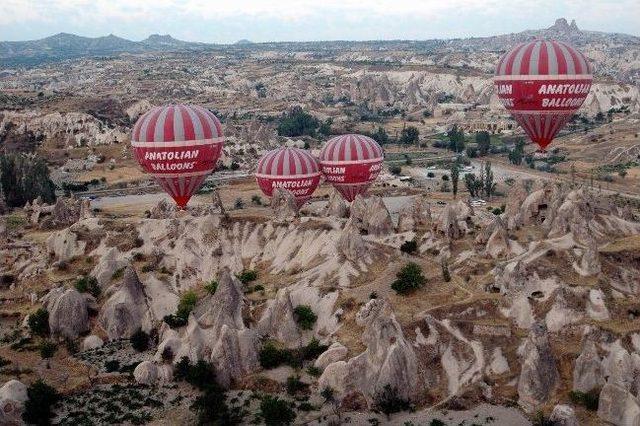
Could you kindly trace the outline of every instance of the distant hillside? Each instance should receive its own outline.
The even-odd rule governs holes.
[[[174,38],[169,35],[151,35],[147,39],[137,42],[111,35],[94,38],[86,37],[65,33],[60,33],[40,40],[0,42],[0,59],[4,66],[36,65],[41,63],[81,57],[102,56],[111,56],[123,53],[140,53],[150,51],[194,50],[206,48],[207,44],[181,41]]]

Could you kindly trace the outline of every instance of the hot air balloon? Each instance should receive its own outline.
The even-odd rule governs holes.
[[[135,158],[145,171],[153,176],[158,183],[174,200],[180,209],[184,209],[192,195],[197,191],[207,176],[213,171],[222,151],[223,137],[220,123],[216,116],[205,108],[195,105],[173,104],[154,108],[140,117],[134,127],[131,142]]]
[[[327,181],[331,183],[338,192],[349,202],[353,201],[357,195],[365,192],[378,175],[381,169],[384,156],[382,149],[376,141],[366,136],[355,134],[348,134],[335,137],[327,141],[320,154],[320,163],[322,171]]]
[[[499,60],[494,79],[495,88],[501,102],[527,134],[543,151],[580,107],[589,93],[592,81],[592,71],[588,62],[582,54],[570,45],[557,41],[536,40],[518,45]]]
[[[259,160],[255,174],[256,180],[261,190],[266,196],[271,197],[274,190],[278,188],[290,191],[295,198],[298,208],[304,204],[310,197],[319,184],[321,173],[316,159],[306,151],[298,148],[282,147],[268,152]]]

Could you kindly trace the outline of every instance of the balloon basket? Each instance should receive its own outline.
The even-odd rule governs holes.
[[[533,153],[533,158],[535,159],[539,159],[541,160],[546,159],[549,157],[549,153],[548,151],[543,149],[539,149]]]

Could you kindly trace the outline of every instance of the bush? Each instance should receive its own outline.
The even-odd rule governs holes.
[[[296,417],[296,413],[292,408],[290,403],[277,397],[267,395],[261,400],[260,407],[260,414],[266,425],[270,426],[273,425],[287,425],[292,423]]]
[[[203,425],[232,425],[239,424],[243,417],[238,413],[231,413],[226,402],[226,396],[224,392],[217,384],[214,383],[207,386],[204,390],[203,394],[197,398],[195,400],[191,407],[198,413],[198,424]]]
[[[243,202],[242,198],[236,198],[235,202],[234,203],[234,207],[236,210],[243,209],[244,207],[244,200]]]
[[[405,295],[422,287],[427,281],[422,272],[422,268],[417,264],[413,262],[410,262],[403,267],[396,275],[397,279],[392,283],[391,288],[396,291],[396,293]]]
[[[414,239],[409,241],[405,241],[400,247],[400,251],[405,253],[412,254],[416,252],[417,250],[417,241]]]
[[[120,368],[120,364],[118,360],[107,360],[104,365],[107,372],[115,372],[119,370]]]
[[[50,420],[53,416],[52,407],[60,400],[60,396],[55,389],[39,379],[32,384],[27,388],[27,393],[28,399],[25,403],[24,410],[22,417],[25,422],[29,424],[42,425],[46,425],[50,424]]]
[[[49,315],[48,311],[44,308],[39,308],[35,313],[30,315],[28,320],[28,324],[29,328],[32,333],[40,336],[44,336],[48,335],[49,331]]]
[[[431,172],[428,172],[427,175],[428,178],[433,178],[435,177],[435,173]]]
[[[294,314],[296,322],[303,330],[311,330],[317,320],[317,315],[313,311],[309,305],[297,305],[294,310]]]
[[[280,348],[274,341],[267,341],[260,350],[259,359],[261,366],[266,369],[271,369],[284,364],[297,368],[301,367],[303,362],[315,359],[321,354],[327,350],[328,346],[320,344],[314,337],[308,345],[294,349]]]
[[[292,358],[291,354],[288,350],[279,348],[272,342],[267,342],[261,349],[259,355],[259,360],[262,367],[266,369],[270,369],[275,368],[283,364],[288,364]]]
[[[449,282],[451,281],[451,277],[447,262],[442,262],[441,266],[443,279],[445,282]]]
[[[207,292],[207,293],[212,295],[216,293],[218,286],[218,282],[214,280],[213,280],[206,284],[205,284],[204,288]]]
[[[288,376],[286,383],[286,389],[288,394],[293,395],[306,392],[309,387],[309,385],[301,381],[299,376]]]
[[[149,347],[149,335],[140,329],[139,329],[131,336],[130,341],[132,346],[136,351],[141,352],[146,351]]]
[[[202,360],[197,361],[196,363],[192,365],[188,357],[184,356],[180,360],[175,366],[174,373],[174,379],[177,381],[185,381],[198,389],[203,390],[212,385],[217,383],[213,367],[208,363]]]
[[[321,123],[313,116],[303,111],[301,107],[297,106],[282,117],[278,125],[277,130],[278,135],[290,137],[309,136],[315,136],[317,130]]]
[[[309,366],[306,371],[309,375],[314,377],[318,377],[320,376],[322,372],[320,368],[313,366]]]
[[[75,286],[76,290],[82,293],[89,293],[97,299],[101,293],[101,289],[98,283],[96,278],[91,276],[84,276],[76,280]]]
[[[263,204],[262,201],[261,197],[258,195],[253,195],[251,198],[251,202],[256,205],[260,206]]]
[[[390,414],[408,410],[410,407],[410,402],[398,396],[398,392],[397,388],[392,388],[388,383],[383,389],[383,390],[376,395],[374,403],[375,408],[383,413],[388,417]]]
[[[599,403],[599,389],[594,389],[586,393],[579,391],[571,391],[569,394],[571,400],[574,404],[583,406],[589,410],[593,411],[597,411]]]
[[[389,169],[390,173],[397,176],[401,174],[402,170],[400,166],[394,165],[392,166],[390,166]]]
[[[163,362],[168,363],[172,362],[174,358],[174,354],[173,351],[170,346],[166,346],[163,350],[161,356]]]
[[[57,349],[57,344],[49,340],[45,340],[40,344],[39,349],[39,351],[41,358],[46,359],[52,358],[54,355]]]
[[[237,275],[237,277],[243,284],[247,284],[248,283],[256,280],[258,276],[257,271],[253,270],[244,270],[244,271]]]
[[[197,294],[191,290],[184,293],[181,297],[177,308],[176,315],[181,318],[186,320],[191,312],[194,308],[197,302]]]

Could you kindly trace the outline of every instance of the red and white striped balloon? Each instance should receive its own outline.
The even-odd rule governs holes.
[[[502,57],[497,66],[494,84],[500,101],[533,141],[539,145],[542,150],[546,148],[583,103],[589,93],[592,81],[592,71],[588,62],[582,54],[570,45],[556,41],[537,40],[518,45]]]
[[[298,207],[302,206],[311,196],[319,184],[321,173],[316,159],[306,151],[298,148],[282,147],[268,152],[259,160],[255,174],[256,180],[261,190],[266,196],[271,197],[274,190],[278,188],[290,191],[296,200]]]
[[[140,117],[134,127],[131,140],[134,157],[146,172],[152,175],[161,186],[175,201],[180,208],[184,208],[191,197],[198,189],[213,170],[221,154],[224,140],[220,122],[214,114],[202,107],[195,105],[173,104],[154,108]]]
[[[335,137],[326,142],[320,154],[320,161],[321,169],[327,181],[331,183],[338,192],[349,202],[353,201],[357,195],[365,192],[371,184],[379,175],[384,157],[383,150],[376,141],[366,136],[355,134],[348,134]]]

